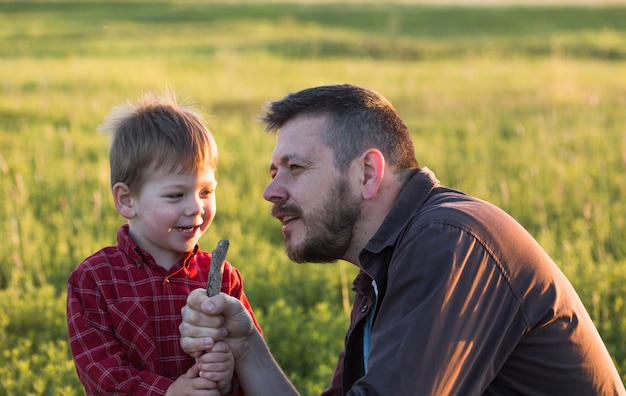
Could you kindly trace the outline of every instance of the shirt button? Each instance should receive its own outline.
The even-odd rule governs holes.
[[[364,313],[368,310],[368,306],[366,305],[365,305],[363,306],[362,306],[360,311],[362,312],[360,313]]]

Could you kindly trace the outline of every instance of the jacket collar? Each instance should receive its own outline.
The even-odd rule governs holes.
[[[382,271],[386,271],[386,265],[384,269],[375,264],[380,261],[372,258],[375,257],[381,257],[384,261],[387,254],[382,254],[385,249],[394,245],[400,234],[405,228],[415,212],[423,205],[434,188],[440,186],[439,180],[435,176],[433,172],[424,166],[418,170],[406,183],[391,210],[379,228],[360,253],[361,268],[377,281]]]

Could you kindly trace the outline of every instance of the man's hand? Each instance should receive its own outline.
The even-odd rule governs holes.
[[[219,341],[224,340],[231,349],[235,362],[235,371],[241,387],[246,394],[251,395],[284,396],[299,395],[271,354],[261,334],[257,330],[249,313],[239,300],[231,296],[221,293],[209,299],[204,289],[196,289],[188,296],[187,304],[182,310],[183,319],[179,328],[181,335],[181,345],[184,350],[195,357],[201,370],[209,369],[211,362],[206,361],[210,355],[203,357],[203,352],[211,350]]]
[[[196,289],[187,297],[187,304],[182,310],[182,321],[179,327],[181,335],[181,345],[184,351],[199,359],[203,352],[211,349],[217,341],[224,340],[230,348],[236,361],[242,355],[248,338],[254,329],[254,324],[249,313],[239,300],[231,296],[221,293],[209,299],[204,289]]]

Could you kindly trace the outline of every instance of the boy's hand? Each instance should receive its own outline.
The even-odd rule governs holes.
[[[214,347],[209,351],[203,354],[198,360],[199,375],[203,378],[210,380],[217,383],[217,387],[221,393],[230,393],[232,390],[232,379],[234,371],[234,357],[228,345],[225,342],[221,341],[216,343]]]
[[[219,396],[220,392],[217,388],[217,382],[199,376],[199,370],[197,365],[193,365],[187,372],[175,380],[166,391],[165,396],[214,396]]]

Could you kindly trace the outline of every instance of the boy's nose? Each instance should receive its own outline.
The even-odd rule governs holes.
[[[190,199],[186,205],[185,209],[184,214],[188,216],[193,216],[199,214],[201,215],[204,214],[204,208],[203,201],[199,198],[195,197],[197,198]]]

